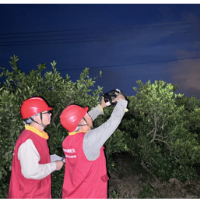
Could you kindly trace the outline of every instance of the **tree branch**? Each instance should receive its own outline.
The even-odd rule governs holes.
[[[156,113],[154,113],[154,123],[155,125],[153,139],[149,142],[151,143],[155,140],[157,129],[157,124],[159,117],[156,117]]]
[[[153,176],[153,178],[159,182],[161,181],[152,173],[150,169],[148,169],[148,168],[142,159],[141,163],[142,167]]]
[[[192,126],[193,130],[200,127],[200,126],[196,125],[193,127]]]
[[[54,115],[52,119],[52,123],[54,123],[54,121],[58,114],[60,110],[60,108],[59,108]]]
[[[167,135],[166,137],[159,135],[155,135],[162,138],[167,138]]]
[[[71,100],[67,105],[66,107],[75,102],[73,101],[75,100]]]
[[[164,129],[164,122],[161,128],[162,128],[163,131]]]
[[[154,158],[150,158],[157,164],[158,164],[155,160]]]
[[[148,136],[153,132],[155,128],[153,128],[152,131],[151,131],[146,135]]]
[[[10,131],[9,129],[1,125],[0,126],[1,127],[5,130]]]
[[[54,115],[52,119],[52,123],[54,123],[54,121],[58,114],[60,110],[60,108],[59,108]],[[71,100],[67,105],[66,107],[75,102],[73,101],[75,100]]]
[[[153,139],[159,141],[166,144],[166,145],[171,146],[169,144],[164,141],[163,141],[159,139]],[[152,142],[153,142],[153,141],[152,140]],[[150,141],[150,143],[151,143],[151,142]]]
[[[180,161],[174,156],[173,156],[178,163]]]
[[[140,145],[138,145],[139,147],[144,148],[144,146]]]

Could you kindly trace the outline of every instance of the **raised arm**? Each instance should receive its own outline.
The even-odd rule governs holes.
[[[93,121],[100,115],[103,115],[104,114],[103,109],[103,108],[107,106],[105,102],[104,101],[104,96],[101,101],[101,104],[97,105],[96,107],[92,108],[92,110],[88,112]]]
[[[125,99],[126,98],[122,98],[118,100],[118,102],[113,111],[110,118],[103,124],[97,128],[94,129],[87,132],[84,137],[83,144],[83,149],[87,159],[90,160],[94,160],[98,158],[100,151],[100,149],[110,136],[112,135],[119,125],[124,115],[126,110],[127,102]]]
[[[103,115],[104,114],[103,109],[101,106],[102,105],[97,105],[96,107],[92,108],[93,109],[88,112],[88,113],[92,119],[94,121],[99,115]]]

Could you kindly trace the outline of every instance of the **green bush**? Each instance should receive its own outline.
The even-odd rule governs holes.
[[[0,190],[0,198],[5,198],[7,197],[9,182],[10,180],[12,156],[15,143],[18,137],[24,128],[20,113],[20,107],[23,101],[28,98],[34,96],[39,96],[45,99],[51,107],[53,105],[52,116],[52,123],[44,130],[50,135],[48,142],[50,154],[64,155],[62,149],[62,143],[64,139],[69,133],[61,126],[59,117],[63,109],[68,105],[73,103],[83,106],[89,106],[90,109],[100,103],[100,96],[104,89],[98,86],[97,90],[91,89],[94,85],[96,77],[93,79],[89,77],[89,69],[87,68],[80,74],[80,78],[76,82],[72,82],[67,74],[64,79],[56,69],[56,61],[51,62],[52,71],[46,71],[42,77],[42,73],[46,68],[45,64],[39,64],[37,70],[33,70],[26,74],[19,69],[17,63],[18,57],[14,55],[11,59],[10,63],[12,66],[13,71],[6,70],[2,67],[2,73],[0,74],[0,78],[6,77],[6,81],[0,85],[0,161],[0,179],[1,183]],[[60,171],[52,173],[52,198],[61,198],[61,194],[64,175],[64,168]],[[115,139],[111,139],[112,143],[109,148],[114,149],[111,145],[115,145]],[[112,166],[107,159],[108,166]],[[118,140],[117,144],[122,145]],[[121,134],[118,130],[117,135]],[[99,122],[103,122],[101,118]],[[119,147],[117,151],[121,151]],[[110,155],[112,151],[107,154]]]
[[[129,101],[129,114],[125,116],[122,123],[119,128],[126,132],[126,139],[129,151],[134,155],[144,168],[156,178],[160,178],[165,181],[172,177],[176,178],[183,182],[189,179],[195,179],[197,176],[194,166],[196,163],[200,163],[200,149],[199,138],[197,130],[200,124],[200,114],[199,101],[193,97],[191,99],[185,98],[183,94],[175,94],[176,89],[177,87],[171,84],[167,84],[163,81],[156,81],[152,84],[148,81],[144,86],[141,81],[137,81],[139,87],[139,91],[135,86],[134,90],[138,93],[134,96],[128,97]]]
[[[137,81],[139,89],[135,87],[136,95],[127,97],[129,102],[128,107],[129,111],[125,115],[119,127],[105,144],[105,152],[107,160],[107,168],[109,173],[116,169],[113,155],[123,152],[129,153],[134,157],[133,162],[137,162],[141,164],[144,169],[157,179],[168,180],[173,177],[178,179],[183,182],[189,180],[197,178],[197,172],[200,162],[200,112],[199,101],[194,97],[184,97],[184,95],[175,93],[177,87],[171,84],[167,84],[163,81],[156,81],[152,84],[148,81],[144,86],[141,81]],[[64,79],[56,69],[56,61],[51,62],[52,71],[46,71],[43,76],[42,73],[46,68],[45,64],[39,64],[37,70],[33,70],[26,74],[19,69],[17,63],[18,57],[14,55],[11,59],[12,71],[3,69],[0,78],[5,77],[6,81],[0,85],[0,177],[1,184],[0,187],[0,198],[6,198],[10,179],[13,148],[18,137],[24,128],[20,113],[20,107],[23,101],[28,98],[34,96],[39,96],[45,99],[51,107],[53,105],[52,116],[52,122],[46,129],[50,136],[48,143],[51,154],[64,155],[62,149],[62,143],[68,132],[61,126],[59,117],[63,109],[68,105],[73,103],[83,106],[89,106],[90,109],[100,103],[100,96],[103,92],[103,88],[99,87],[95,90],[90,88],[94,86],[96,77],[92,79],[89,76],[89,68],[84,69],[79,78],[76,82],[72,82],[67,74]],[[64,176],[64,166],[62,170],[52,173],[52,198],[61,198],[63,180]],[[94,122],[94,126],[97,127],[106,121],[110,116],[114,108],[109,107],[104,109],[105,114],[100,116]],[[144,187],[144,193],[151,191],[151,186]],[[119,196],[113,192],[113,199]],[[144,198],[142,194],[140,198]]]

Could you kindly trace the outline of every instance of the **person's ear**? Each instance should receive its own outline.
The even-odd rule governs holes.
[[[40,121],[39,116],[40,115],[36,115],[33,117],[34,121],[35,121],[39,123],[39,119]]]
[[[79,124],[82,125],[84,121],[82,118]]]

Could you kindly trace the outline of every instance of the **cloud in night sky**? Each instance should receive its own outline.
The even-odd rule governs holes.
[[[173,74],[172,79],[172,83],[173,83],[179,87],[184,88],[185,92],[184,92],[186,96],[193,96],[191,95],[196,94],[195,96],[199,98],[200,98],[200,59],[190,59],[186,60],[180,60],[176,62],[171,65]],[[200,51],[192,51],[194,52],[184,51],[183,50],[177,52],[177,56],[178,58],[187,57],[200,57]],[[195,45],[198,45],[196,42]]]

